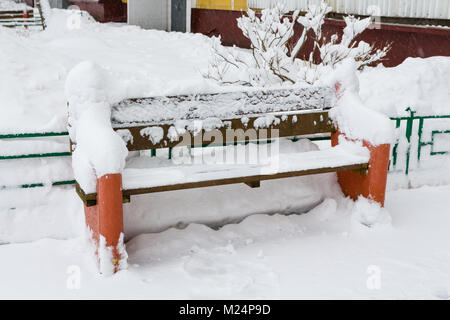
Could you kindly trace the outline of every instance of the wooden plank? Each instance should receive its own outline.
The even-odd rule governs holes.
[[[0,11],[0,15],[17,14],[22,14],[23,16],[24,10],[6,10],[4,11]],[[27,12],[29,15],[34,13],[34,11],[32,10],[27,10]]]
[[[248,122],[244,123],[239,119],[223,120],[224,125],[222,128],[210,130],[201,130],[201,134],[195,135],[187,130],[178,140],[172,141],[169,136],[169,129],[174,126],[170,124],[147,126],[138,126],[113,128],[122,135],[127,132],[121,130],[128,130],[133,138],[126,141],[128,150],[133,151],[181,146],[201,146],[211,144],[218,144],[249,141],[254,140],[263,140],[273,138],[316,134],[323,133],[329,133],[334,130],[331,119],[329,119],[328,112],[322,110],[318,111],[291,113],[273,113],[279,124],[274,123],[267,128],[255,129],[255,121],[261,121],[262,118],[258,116],[249,117]],[[148,136],[141,134],[141,131],[148,128],[159,128],[163,130],[163,139],[154,143]],[[202,126],[202,121],[197,121],[192,123],[199,128]],[[276,128],[278,132],[274,131]]]
[[[35,17],[33,15],[29,15],[26,17],[25,18],[23,14],[18,14],[4,15],[0,14],[0,21],[2,20],[19,19],[32,19],[32,21]]]
[[[4,21],[21,19],[24,20],[35,21],[35,19],[39,19],[39,17],[34,15],[33,13],[29,14],[28,14],[25,18],[23,13],[7,14],[0,13],[0,21]]]
[[[111,121],[114,127],[125,127],[149,125],[158,125],[180,121],[194,121],[208,118],[231,119],[258,114],[265,114],[277,112],[289,112],[310,110],[327,109],[332,108],[332,98],[335,92],[329,87],[305,87],[292,89],[279,89],[251,90],[239,92],[227,92],[211,94],[200,94],[141,98],[124,100],[112,106],[111,111]]]
[[[95,194],[85,194],[85,193],[79,185],[78,182],[75,182],[75,188],[76,192],[80,198],[87,207],[94,206],[97,204],[97,195]]]
[[[269,175],[260,175],[214,180],[200,181],[196,182],[161,186],[146,188],[123,190],[124,199],[127,199],[133,195],[137,195],[144,194],[187,189],[235,184],[241,183],[252,184],[256,181],[261,181],[285,178],[324,173],[344,171],[356,171],[364,173],[368,170],[368,163],[364,163],[362,164],[357,164],[335,167],[329,167],[317,169],[310,169],[306,170],[280,173]],[[86,195],[77,182],[76,189],[80,197],[87,206],[91,206],[95,205],[97,201],[97,197],[96,193]]]

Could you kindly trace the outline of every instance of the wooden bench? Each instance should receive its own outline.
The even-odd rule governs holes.
[[[3,26],[11,28],[18,28],[22,27],[27,29],[36,27],[39,29],[44,30],[45,26],[40,7],[33,9],[28,8],[24,10],[6,10],[4,11],[0,10],[0,26]]]
[[[125,100],[112,107],[112,128],[123,137],[129,151],[152,150],[185,146],[197,148],[212,145],[226,146],[232,144],[258,142],[270,142],[286,137],[331,135],[333,147],[339,143],[339,135],[328,116],[333,92],[326,88],[247,92],[206,95],[134,99]],[[244,183],[253,188],[260,186],[261,181],[338,171],[343,193],[356,199],[360,194],[383,204],[390,146],[381,148],[364,143],[370,149],[370,157],[347,152],[340,147],[301,153],[278,154],[275,168],[268,169],[267,164],[187,164],[145,168],[125,168],[122,174],[112,174],[97,178],[97,193],[87,193],[76,183],[76,189],[85,206],[86,221],[98,245],[100,236],[104,237],[108,246],[114,247],[114,264],[117,268],[120,255],[117,245],[123,231],[123,211],[122,204],[131,201],[134,195],[166,191]]]

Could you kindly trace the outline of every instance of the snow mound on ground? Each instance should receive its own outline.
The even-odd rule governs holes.
[[[142,234],[130,240],[127,244],[129,256],[130,270],[139,270],[149,265],[153,268],[162,268],[168,264],[177,264],[180,273],[196,282],[196,286],[189,288],[189,295],[195,298],[206,297],[224,297],[228,296],[241,297],[258,295],[265,296],[269,291],[273,296],[279,294],[281,274],[274,272],[273,265],[267,264],[267,260],[277,261],[270,249],[275,243],[284,248],[289,245],[295,252],[287,250],[276,250],[287,259],[280,264],[286,265],[295,261],[304,266],[308,271],[305,278],[314,274],[314,268],[310,269],[304,261],[312,262],[304,256],[311,255],[316,264],[323,265],[323,261],[336,254],[341,264],[345,248],[336,250],[336,243],[346,243],[347,248],[359,248],[355,240],[360,239],[361,228],[369,229],[361,224],[371,225],[371,229],[387,224],[386,210],[366,199],[359,199],[356,203],[344,197],[327,198],[319,205],[305,214],[282,215],[278,214],[272,215],[256,214],[248,217],[236,224],[228,224],[217,230],[198,224],[191,224],[183,229],[172,228],[160,233]],[[317,249],[309,251],[307,243],[313,244]],[[356,228],[353,224],[358,224],[360,229]],[[372,233],[376,237],[378,233]]]
[[[450,92],[449,88],[450,80],[450,57],[432,57],[427,59],[419,58],[407,58],[403,63],[396,67],[390,68],[379,67],[375,68],[366,68],[360,75],[361,90],[360,93],[362,100],[369,108],[376,110],[390,116],[408,115],[405,109],[409,107],[414,110],[423,115],[445,114],[450,114]]]
[[[326,221],[334,219],[336,216],[338,205],[337,201],[335,199],[327,198],[319,205],[308,212],[309,215],[313,215],[320,221]]]
[[[169,228],[163,232],[140,234],[130,240],[127,244],[127,249],[130,256],[134,257],[130,264],[156,263],[163,260],[174,260],[200,252],[219,250],[233,254],[237,249],[248,246],[256,242],[266,242],[270,240],[287,240],[293,237],[310,236],[320,234],[326,230],[332,234],[352,233],[355,229],[354,224],[362,225],[364,229],[377,227],[383,225],[390,225],[390,214],[377,203],[362,197],[355,202],[339,195],[334,198],[326,198],[319,204],[310,210],[300,214],[253,214],[236,223],[227,224],[219,228],[211,228],[203,224],[192,223],[178,228]]]
[[[0,195],[0,243],[12,243],[34,241],[44,238],[48,238],[65,239],[80,236],[83,232],[85,227],[82,202],[80,201],[73,188],[61,187],[56,188],[44,187],[43,188],[21,189],[13,189],[1,190]]]
[[[119,272],[114,277],[99,277],[96,259],[88,254],[84,239],[56,240],[46,239],[26,244],[0,245],[0,255],[2,260],[0,276],[0,299],[7,299],[191,299],[195,298],[252,299],[449,299],[450,281],[448,245],[450,238],[448,228],[450,217],[448,213],[450,186],[400,190],[388,194],[387,208],[395,218],[395,229],[380,233],[372,231],[370,237],[362,237],[358,234],[348,233],[348,216],[332,215],[337,217],[324,223],[314,220],[312,214],[285,216],[253,216],[244,222],[215,231],[203,228],[179,230],[175,238],[172,230],[150,236],[146,235],[148,241],[137,242],[138,238],[129,242],[137,245],[131,249],[127,246],[130,264],[128,270]],[[265,226],[261,238],[251,237],[241,245],[233,239],[246,239],[246,235],[239,230],[248,221],[247,229],[260,223]],[[367,272],[374,266],[378,266],[381,273],[381,290],[371,290],[365,285],[372,274]],[[77,274],[81,275],[81,290],[71,290],[67,285]],[[287,220],[299,230],[290,237],[283,237]],[[209,245],[224,234],[224,230],[234,236],[230,241],[218,241],[216,245]],[[184,252],[178,251],[186,238],[189,242]],[[195,248],[188,234],[191,230],[197,242]],[[323,209],[333,203],[328,200]],[[165,232],[171,233],[166,242]],[[179,240],[178,247],[174,246],[174,240]]]
[[[75,10],[50,9],[50,7],[45,11],[43,7],[45,17],[46,27],[47,25],[46,32],[51,33],[55,35],[61,35],[69,30],[80,29],[82,28],[87,29],[92,29],[97,28],[101,26],[87,11]]]
[[[384,208],[378,203],[363,197],[359,197],[355,203],[351,211],[351,220],[352,226],[354,231],[360,231],[369,229],[384,228],[391,226],[391,217],[388,211]]]

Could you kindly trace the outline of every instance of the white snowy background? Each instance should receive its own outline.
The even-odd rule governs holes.
[[[133,197],[130,204],[125,205],[125,229],[130,268],[110,278],[98,275],[96,262],[86,241],[82,203],[71,187],[0,190],[0,298],[369,298],[416,298],[449,299],[450,295],[450,166],[445,158],[436,172],[419,175],[411,189],[395,176],[390,175],[385,209],[381,210],[364,199],[354,202],[343,197],[336,182],[335,173],[265,182],[258,190],[239,185],[180,191]],[[215,92],[227,90],[202,77],[201,71],[207,69],[212,41],[203,35],[146,31],[136,27],[113,24],[98,24],[69,11],[53,10],[47,16],[48,28],[43,32],[22,32],[0,27],[0,134],[58,131],[66,131],[67,108],[64,91],[67,75],[79,62],[89,60],[104,68],[123,85],[113,94],[119,98]],[[450,114],[450,58],[436,57],[425,59],[408,59],[396,68],[368,68],[359,74],[362,98],[366,106],[390,116],[406,115],[405,108],[410,107],[422,114]],[[71,177],[70,159],[33,159],[29,160],[0,160],[0,185],[20,184],[32,176],[44,182],[57,178]],[[68,140],[52,138],[35,141],[0,141],[1,153],[64,151]],[[288,150],[308,150],[315,147],[308,141],[287,146]]]

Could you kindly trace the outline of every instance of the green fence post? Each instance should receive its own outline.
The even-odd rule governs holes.
[[[395,144],[393,148],[393,161],[392,166],[395,170],[397,162],[397,158],[398,154],[397,151],[399,144],[399,138],[397,138]],[[396,129],[400,128],[401,123],[401,119],[397,118],[396,121]]]
[[[413,111],[409,106],[405,111],[409,111],[410,112],[410,116],[407,120],[406,132],[406,136],[408,144],[406,158],[406,163],[405,174],[408,175],[409,171],[410,156],[411,146],[411,138],[412,134],[413,122],[415,118],[414,115],[417,111]]]

